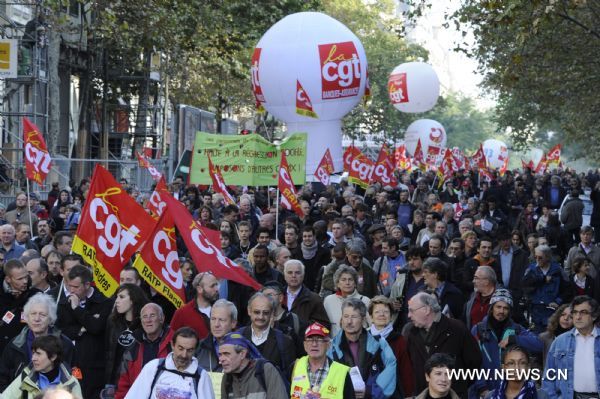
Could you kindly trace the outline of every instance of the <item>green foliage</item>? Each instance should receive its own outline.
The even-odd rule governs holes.
[[[478,60],[481,70],[485,75],[484,86],[498,95],[498,105],[495,118],[500,129],[510,128],[513,141],[518,147],[532,144],[538,132],[556,131],[562,133],[567,142],[586,142],[585,155],[600,160],[600,145],[597,140],[588,140],[595,137],[600,120],[600,99],[596,93],[600,82],[595,54],[600,54],[600,0],[466,0],[456,14],[452,16],[452,22],[463,28],[471,26],[477,43],[473,50],[462,49]]]

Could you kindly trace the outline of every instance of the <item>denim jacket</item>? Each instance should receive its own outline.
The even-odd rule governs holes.
[[[548,395],[550,399],[569,399],[573,398],[574,392],[574,375],[575,336],[576,328],[573,329],[560,335],[555,339],[550,348],[548,353],[542,388]],[[594,346],[594,366],[596,377],[597,391],[600,392],[600,329],[595,327],[596,334]],[[556,379],[552,380],[546,377],[553,377],[558,370],[567,370],[567,379]],[[551,372],[547,374],[549,369]]]

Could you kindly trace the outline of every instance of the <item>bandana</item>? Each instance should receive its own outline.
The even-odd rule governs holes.
[[[251,342],[240,334],[233,332],[224,336],[222,341],[219,346],[228,345],[235,345],[243,347],[248,350],[249,357],[252,359],[258,359],[263,358],[261,354],[252,342]]]

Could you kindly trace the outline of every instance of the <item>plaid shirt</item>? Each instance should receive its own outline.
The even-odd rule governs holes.
[[[329,361],[326,357],[325,362],[323,367],[318,369],[313,373],[311,370],[310,363],[308,363],[307,369],[310,386],[312,391],[319,391],[321,384],[328,374],[329,370]]]

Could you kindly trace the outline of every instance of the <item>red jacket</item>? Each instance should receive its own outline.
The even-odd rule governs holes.
[[[183,326],[190,327],[195,330],[199,337],[199,342],[209,335],[209,319],[202,313],[198,309],[196,301],[192,300],[179,309],[175,312],[170,324],[171,331],[176,331]]]
[[[127,393],[144,366],[143,362],[144,350],[144,341],[139,339],[134,346],[123,355],[123,361],[127,361],[127,366],[121,373],[115,395],[114,399],[124,399]],[[157,358],[165,358],[171,350],[170,343],[172,339],[173,331],[167,328],[160,342]],[[134,358],[128,358],[128,353]]]

